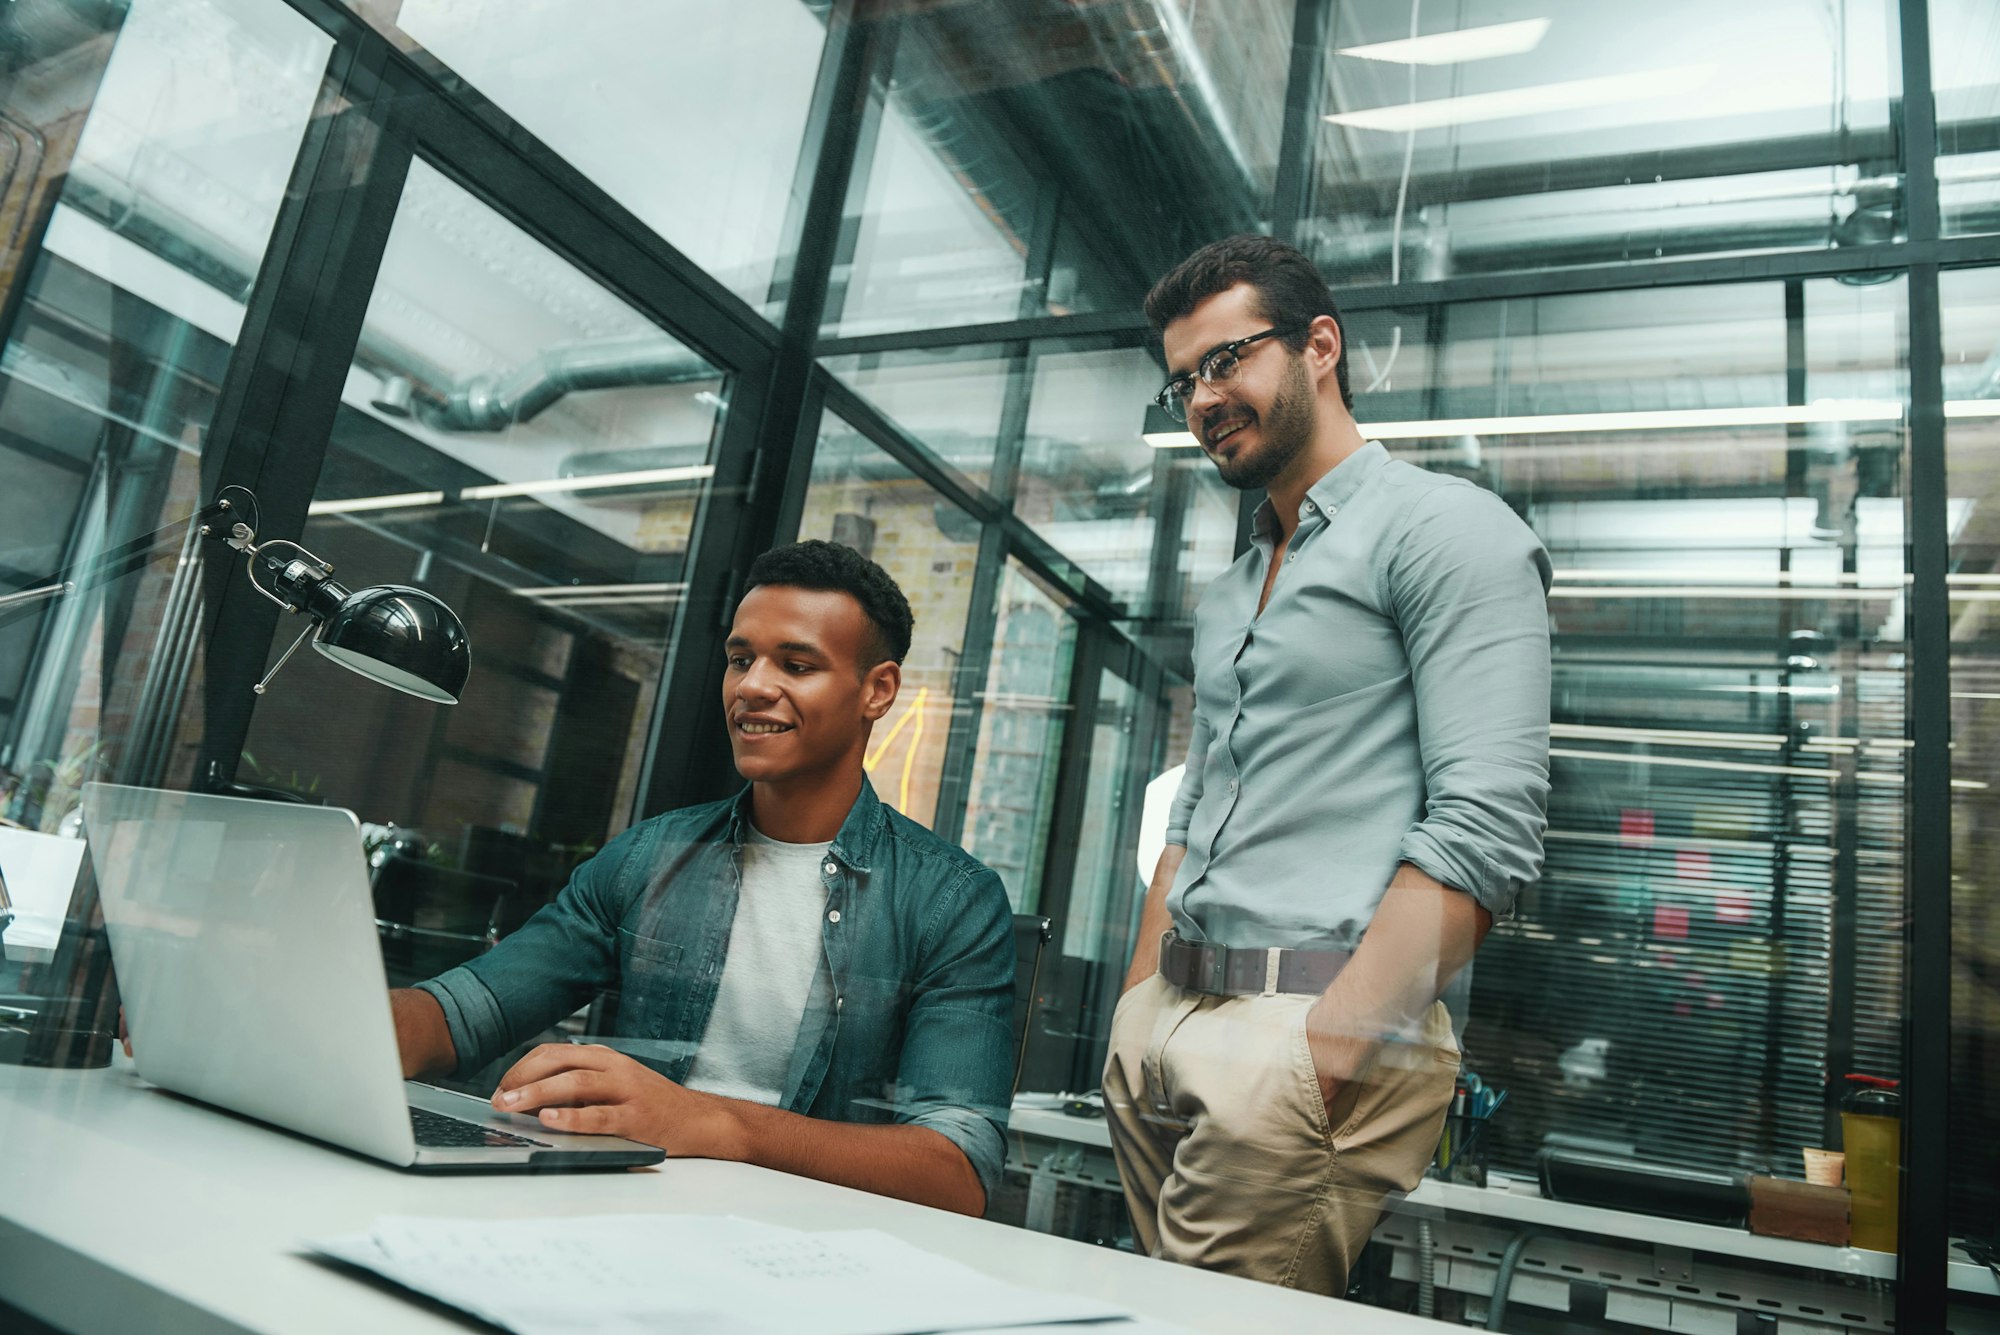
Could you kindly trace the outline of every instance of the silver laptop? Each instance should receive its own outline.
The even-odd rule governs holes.
[[[663,1151],[615,1137],[553,1133],[531,1117],[496,1112],[485,1100],[402,1080],[359,825],[352,813],[339,809],[91,783],[84,788],[85,828],[139,1075],[163,1088],[401,1167],[419,1170],[610,1168],[659,1162]]]

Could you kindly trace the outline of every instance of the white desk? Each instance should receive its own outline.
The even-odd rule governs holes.
[[[1417,1273],[1417,1221],[1428,1221],[1434,1230],[1438,1285],[1485,1300],[1493,1291],[1497,1260],[1508,1239],[1525,1228],[1551,1231],[1527,1252],[1511,1291],[1517,1304],[1567,1311],[1569,1275],[1550,1259],[1619,1289],[1613,1314],[1638,1325],[1679,1330],[1734,1329],[1733,1312],[1747,1293],[1763,1313],[1778,1305],[1790,1331],[1883,1330],[1893,1307],[1894,1255],[1759,1236],[1740,1230],[1545,1199],[1532,1180],[1475,1187],[1424,1179],[1413,1193],[1388,1198],[1375,1241],[1394,1249],[1392,1274],[1413,1282]],[[1016,1107],[1010,1122],[1010,1164],[1031,1174],[1030,1221],[1052,1219],[1057,1186],[1118,1190],[1106,1122],[1047,1109]],[[1956,1294],[2000,1296],[1992,1272],[1954,1252],[1949,1268],[1949,1285]],[[1858,1302],[1830,1303],[1844,1280],[1877,1285]],[[2000,1330],[1991,1315],[1963,1316],[1960,1335]],[[1846,1325],[1807,1314],[1843,1312],[1859,1305],[1870,1320]]]
[[[0,1298],[77,1335],[216,1332],[459,1332],[477,1326],[300,1254],[306,1240],[364,1228],[380,1213],[409,1213],[512,1218],[631,1212],[729,1213],[807,1228],[876,1227],[1010,1281],[1094,1296],[1129,1310],[1195,1330],[1410,1335],[1438,1330],[1433,1323],[1179,1267],[746,1166],[687,1159],[624,1174],[428,1177],[406,1174],[183,1101],[143,1085],[122,1059],[110,1070],[59,1072],[0,1067]]]

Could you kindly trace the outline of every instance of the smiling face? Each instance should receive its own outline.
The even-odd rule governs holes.
[[[1279,338],[1268,338],[1243,347],[1235,376],[1219,389],[1197,378],[1188,406],[1188,426],[1227,484],[1242,489],[1266,487],[1302,460],[1318,426],[1317,388],[1304,354],[1296,353]],[[1185,316],[1168,323],[1162,335],[1169,374],[1192,373],[1210,350],[1272,327],[1259,309],[1256,289],[1240,283],[1200,302]]]
[[[891,660],[877,662],[879,635],[860,603],[848,593],[763,584],[743,596],[727,640],[723,703],[736,768],[751,783],[777,784],[858,774],[871,726],[891,708],[900,684],[900,668]]]

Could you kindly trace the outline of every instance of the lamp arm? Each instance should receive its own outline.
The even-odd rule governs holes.
[[[234,508],[226,497],[198,509],[186,520],[178,521],[120,545],[54,574],[47,584],[0,597],[0,626],[39,610],[41,602],[102,585],[137,570],[158,557],[183,546],[189,524],[208,526],[218,519],[234,514]]]

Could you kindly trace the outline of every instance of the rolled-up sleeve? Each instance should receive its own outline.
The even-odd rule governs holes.
[[[950,894],[940,896],[925,927],[921,969],[914,983],[898,1070],[897,1122],[931,1128],[952,1141],[965,1155],[990,1200],[1001,1176],[1013,1070],[1012,1020],[1015,966],[1011,911],[1001,879],[983,868],[965,875]]]
[[[618,901],[621,865],[640,848],[647,827],[639,824],[621,835],[577,869],[559,897],[485,954],[414,987],[436,997],[444,1013],[461,1073],[477,1070],[523,1040],[577,1010],[599,990],[615,986],[617,974],[616,939],[626,906]]]
[[[1427,800],[1425,814],[1401,838],[1398,856],[1440,881],[1470,894],[1498,918],[1508,915],[1522,889],[1540,875],[1549,788],[1550,648],[1547,596],[1551,572],[1548,554],[1530,529],[1495,496],[1474,486],[1446,486],[1430,491],[1413,505],[1405,533],[1386,566],[1387,589],[1403,634],[1414,688]]]

